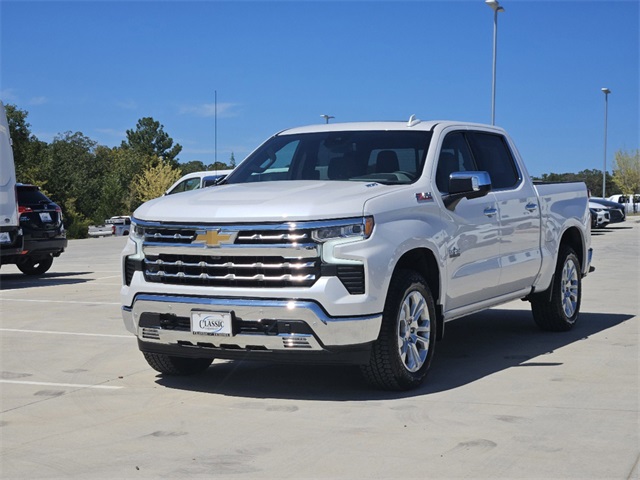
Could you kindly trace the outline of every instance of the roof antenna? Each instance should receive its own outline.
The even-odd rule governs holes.
[[[421,120],[416,118],[415,114],[412,114],[407,124],[408,127],[412,127],[422,122],[421,121]]]

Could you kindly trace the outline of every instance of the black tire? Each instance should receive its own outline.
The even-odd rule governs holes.
[[[422,384],[428,372],[434,351],[437,327],[435,304],[428,285],[422,276],[410,270],[400,270],[392,277],[384,309],[380,333],[372,348],[370,362],[362,367],[363,374],[370,384],[377,388],[388,390],[408,390],[416,388]]]
[[[30,259],[28,258],[18,263],[17,264],[18,269],[23,273],[27,275],[41,275],[45,273],[49,270],[52,265],[53,261],[53,257],[47,257],[40,259]]]
[[[568,331],[572,329],[578,320],[582,294],[580,261],[574,251],[569,247],[561,246],[553,281],[550,287],[551,291],[547,290],[533,295],[531,299],[532,312],[535,323],[544,331]]]
[[[166,375],[183,376],[200,373],[208,369],[212,362],[212,359],[204,358],[194,358],[176,357],[163,354],[143,352],[144,357],[150,366],[157,371]]]

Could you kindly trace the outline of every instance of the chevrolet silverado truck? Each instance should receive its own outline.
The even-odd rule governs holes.
[[[533,184],[511,137],[502,129],[484,125],[445,121],[423,122],[412,117],[409,121],[330,124],[289,129],[274,135],[247,157],[218,187],[158,198],[144,204],[134,212],[129,239],[123,251],[122,313],[126,328],[137,337],[138,346],[151,367],[166,375],[194,374],[206,370],[214,359],[240,359],[359,364],[368,382],[381,389],[404,390],[421,386],[430,366],[436,340],[443,337],[445,322],[519,298],[531,302],[534,322],[544,330],[567,331],[578,321],[583,279],[591,269],[590,220],[587,189],[583,183]]]
[[[129,216],[116,216],[106,219],[104,224],[100,225],[90,225],[88,228],[88,235],[90,238],[94,238],[106,236],[124,236],[129,235],[131,220]]]

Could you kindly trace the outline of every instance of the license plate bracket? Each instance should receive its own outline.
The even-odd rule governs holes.
[[[230,337],[234,335],[234,331],[233,327],[234,321],[234,316],[233,312],[210,311],[191,311],[191,332],[198,335]]]

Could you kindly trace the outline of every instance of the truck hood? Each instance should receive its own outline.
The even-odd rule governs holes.
[[[157,198],[142,205],[134,213],[135,218],[147,221],[202,223],[207,222],[217,223],[297,221],[355,217],[363,215],[363,206],[368,199],[381,194],[390,187],[375,183],[338,181],[276,181],[272,182],[222,185]]]

